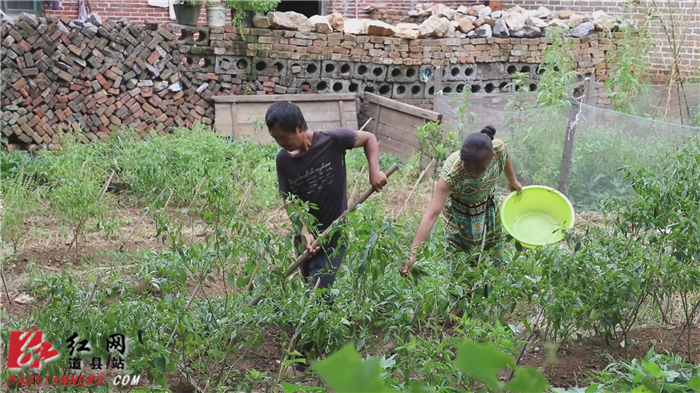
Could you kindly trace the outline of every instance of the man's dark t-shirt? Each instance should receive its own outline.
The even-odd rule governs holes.
[[[310,211],[317,221],[317,230],[322,231],[331,225],[347,208],[345,156],[345,152],[354,147],[358,132],[344,128],[338,128],[329,131],[319,132],[314,132],[312,144],[308,151],[300,157],[293,157],[284,149],[280,150],[276,158],[276,165],[281,195],[285,198],[287,193],[294,195],[304,201],[315,204],[318,208]]]

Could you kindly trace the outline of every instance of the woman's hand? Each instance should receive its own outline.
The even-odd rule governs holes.
[[[519,195],[520,194],[522,193],[523,186],[520,184],[518,180],[508,181],[508,186],[510,191],[517,191]]]
[[[401,275],[405,277],[409,277],[411,269],[411,266],[416,263],[416,258],[415,256],[411,256],[408,260],[405,261],[400,271]]]

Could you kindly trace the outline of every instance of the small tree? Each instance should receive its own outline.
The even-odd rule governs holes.
[[[29,228],[26,224],[27,219],[31,218],[34,213],[37,209],[37,199],[36,194],[27,178],[20,174],[2,180],[0,189],[2,194],[2,215],[0,236],[3,242],[11,242],[14,253],[17,254],[18,247],[29,232]]]

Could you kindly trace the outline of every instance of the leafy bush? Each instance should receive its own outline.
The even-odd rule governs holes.
[[[2,195],[2,212],[1,231],[0,238],[5,242],[9,241],[12,245],[14,253],[16,254],[19,246],[29,230],[26,220],[32,217],[38,210],[38,198],[37,191],[33,186],[28,178],[20,174],[5,177],[0,184],[0,192]]]

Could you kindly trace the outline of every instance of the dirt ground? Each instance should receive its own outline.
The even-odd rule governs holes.
[[[629,333],[628,342],[635,343],[626,348],[621,346],[619,340],[608,346],[605,342],[604,338],[598,337],[587,339],[561,346],[556,353],[556,361],[552,364],[547,363],[547,350],[541,342],[530,345],[521,362],[522,365],[541,368],[552,386],[566,388],[570,387],[583,386],[587,378],[604,369],[611,362],[645,357],[652,345],[657,353],[671,352],[682,327],[647,327],[633,330]],[[689,361],[695,363],[700,362],[700,331],[696,325],[691,328],[691,345],[692,353],[688,353],[687,329],[683,334],[674,352]]]

